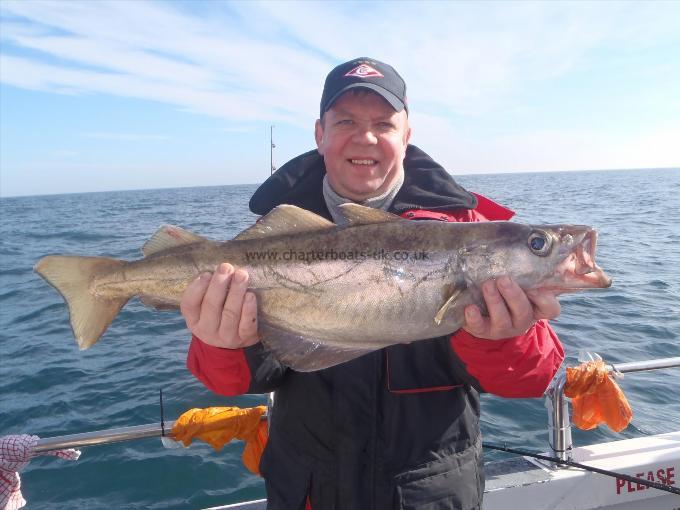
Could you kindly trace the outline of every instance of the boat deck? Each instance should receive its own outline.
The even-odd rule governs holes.
[[[602,509],[633,510],[673,510],[680,509],[680,500],[679,496],[619,479],[575,468],[560,467],[525,457],[517,457],[509,459],[489,462],[485,465],[486,483],[483,510],[506,510],[510,508],[521,508],[525,510],[579,510]],[[671,433],[591,445],[573,449],[574,461],[595,467],[680,487],[680,431]],[[265,510],[266,499],[210,508],[209,510]]]

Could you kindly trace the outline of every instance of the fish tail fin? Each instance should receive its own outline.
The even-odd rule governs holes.
[[[95,343],[108,327],[120,310],[132,296],[125,296],[118,298],[104,298],[93,295],[90,289],[90,285],[94,277],[100,273],[117,269],[127,264],[125,261],[110,258],[98,257],[60,256],[55,255],[42,258],[33,269],[56,289],[67,303],[70,315],[70,322],[76,340],[81,350],[87,349]]]

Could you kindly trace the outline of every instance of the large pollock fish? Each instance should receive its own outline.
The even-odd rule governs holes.
[[[558,293],[611,286],[611,280],[594,262],[597,234],[590,226],[565,225],[531,226],[508,222],[452,223],[433,221],[409,221],[385,212],[353,204],[342,205],[345,221],[341,226],[296,206],[281,205],[229,242],[214,242],[173,226],[164,226],[143,246],[144,259],[129,262],[110,258],[53,255],[42,258],[34,269],[61,293],[69,308],[71,325],[78,345],[85,350],[98,340],[127,301],[135,296],[156,309],[178,309],[183,289],[202,272],[213,272],[218,264],[225,261],[249,271],[249,288],[258,296],[258,324],[262,342],[283,363],[298,371],[312,371],[336,365],[385,346],[449,334],[462,327],[464,308],[472,302],[484,308],[480,285],[488,279],[508,274],[524,289],[546,288]]]

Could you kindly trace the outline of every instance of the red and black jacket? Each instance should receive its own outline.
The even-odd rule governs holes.
[[[497,341],[477,339],[462,329],[450,336],[395,345],[332,368],[303,374],[286,368],[266,353],[260,344],[245,349],[233,350],[214,348],[193,337],[187,363],[190,371],[211,390],[226,395],[276,391],[276,403],[271,418],[270,438],[260,466],[266,483],[270,509],[303,509],[308,496],[314,509],[416,509],[435,503],[440,509],[480,508],[484,483],[479,428],[479,391],[506,397],[540,397],[565,357],[559,341],[547,322],[540,321],[524,335]],[[405,160],[405,180],[389,211],[413,220],[470,221],[508,220],[514,213],[484,197],[473,195],[455,183],[448,173],[417,147],[409,145]],[[325,169],[317,151],[309,151],[286,164],[256,191],[250,202],[252,212],[263,215],[280,203],[298,205],[330,219],[320,190]]]

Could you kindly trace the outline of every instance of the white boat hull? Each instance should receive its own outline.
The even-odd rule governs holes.
[[[498,510],[511,508],[565,510],[613,509],[622,510],[658,509],[669,510],[680,510],[680,496],[631,482],[575,468],[554,467],[543,462],[527,458],[511,459],[518,464],[513,467],[509,461],[498,461],[487,464],[487,480],[483,510]],[[610,442],[575,448],[573,452],[573,460],[583,464],[680,488],[680,431],[671,433],[633,439]],[[525,463],[523,469],[519,462]]]
[[[486,486],[483,510],[505,510],[512,509],[535,510],[579,510],[602,509],[631,510],[680,510],[680,496],[623,480],[575,468],[558,467],[526,457],[518,457],[510,459],[486,463]],[[575,448],[573,452],[573,460],[586,465],[670,485],[674,487],[680,487],[680,431],[634,439],[610,442]],[[265,510],[266,499],[216,507],[207,510]]]

